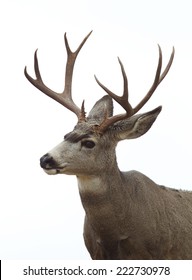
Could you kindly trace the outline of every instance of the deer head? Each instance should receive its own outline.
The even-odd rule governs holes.
[[[65,32],[64,38],[67,54],[67,59],[65,77],[65,86],[62,93],[57,93],[46,86],[42,80],[38,63],[37,50],[34,55],[34,66],[36,77],[34,80],[28,73],[26,67],[24,72],[27,79],[38,89],[76,114],[78,121],[73,131],[65,135],[64,139],[61,143],[48,153],[43,156],[40,160],[40,164],[47,174],[56,174],[60,173],[81,176],[95,175],[103,171],[110,172],[112,166],[116,165],[115,147],[120,140],[136,138],[147,132],[157,117],[161,110],[161,106],[149,112],[140,114],[136,114],[145,104],[152,95],[158,86],[167,74],[171,66],[174,56],[174,47],[167,65],[163,72],[161,71],[162,65],[162,52],[160,46],[158,46],[159,54],[159,58],[154,81],[151,87],[145,96],[134,109],[129,102],[128,93],[128,82],[124,67],[120,59],[118,58],[123,78],[124,87],[122,96],[118,96],[112,92],[106,87],[95,77],[96,81],[103,90],[108,94],[98,100],[86,117],[83,100],[81,109],[73,102],[71,89],[72,87],[72,78],[74,65],[78,54],[91,33],[91,31],[84,39],[75,52],[72,52],[69,46],[66,34]],[[125,112],[117,115],[113,115],[113,100],[120,104]]]

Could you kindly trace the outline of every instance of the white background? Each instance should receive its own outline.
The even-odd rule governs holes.
[[[86,112],[90,110],[95,101],[105,93],[98,86],[93,77],[94,73],[106,85],[118,94],[122,94],[122,79],[116,56],[119,56],[123,62],[129,78],[130,101],[135,106],[152,84],[158,59],[157,42],[162,46],[164,66],[168,60],[174,44],[176,51],[174,62],[168,75],[149,102],[142,111],[148,111],[162,104],[163,109],[152,129],[145,135],[137,140],[125,141],[118,145],[117,154],[120,169],[124,170],[137,169],[150,177],[157,183],[172,187],[190,190],[192,185],[191,181],[192,138],[191,129],[192,109],[191,111],[192,97],[192,33],[191,0],[163,0],[159,1],[153,0],[98,0],[94,1],[78,0],[0,0],[0,7],[0,113],[1,146],[0,159],[0,259],[89,259],[82,237],[84,212],[80,200],[75,176],[48,176],[39,167],[39,158],[62,140],[64,135],[73,129],[77,119],[74,115],[33,87],[23,75],[24,66],[28,65],[28,72],[33,76],[33,52],[38,48],[38,56],[43,79],[48,86],[57,91],[62,91],[66,56],[63,41],[63,33],[67,32],[71,48],[74,50],[89,31],[93,29],[93,33],[86,43],[80,54],[75,68],[73,88],[74,101],[79,105],[85,99]],[[116,112],[121,110],[118,106]]]

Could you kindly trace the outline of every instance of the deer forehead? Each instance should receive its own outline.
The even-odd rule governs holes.
[[[68,143],[72,144],[71,145],[80,143],[80,144],[87,141],[91,141],[95,143],[95,145],[94,149],[90,149],[90,151],[97,151],[98,153],[104,151],[102,150],[108,151],[106,150],[111,150],[112,153],[113,148],[116,147],[118,141],[116,141],[112,134],[111,135],[110,131],[106,131],[105,133],[101,134],[96,131],[93,130],[95,129],[85,129],[85,123],[84,125],[84,129],[80,128],[79,126],[74,128],[74,130],[68,133],[64,136],[64,141],[66,144]]]
[[[88,122],[79,123],[74,127],[73,131],[70,132],[65,135],[64,138],[65,140],[70,142],[72,143],[76,143],[84,139],[88,139],[98,142],[96,141],[100,141],[101,138],[104,138],[103,135],[98,133],[96,128],[100,125],[96,122],[98,121],[86,121]]]

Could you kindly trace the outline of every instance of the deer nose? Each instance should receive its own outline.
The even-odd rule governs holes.
[[[40,158],[40,166],[45,169],[53,168],[55,164],[55,162],[53,158],[50,154],[46,153],[48,154],[46,154]]]

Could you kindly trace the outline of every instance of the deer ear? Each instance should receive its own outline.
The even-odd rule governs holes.
[[[149,112],[141,114],[135,115],[127,119],[120,121],[113,125],[113,130],[118,141],[126,139],[132,139],[140,137],[148,131],[156,119],[158,115],[161,111],[162,107],[161,106]]]
[[[113,114],[113,102],[111,97],[107,95],[105,95],[95,103],[95,104],[91,110],[88,116],[88,119],[94,119],[103,120],[107,114],[108,117],[111,117]]]

